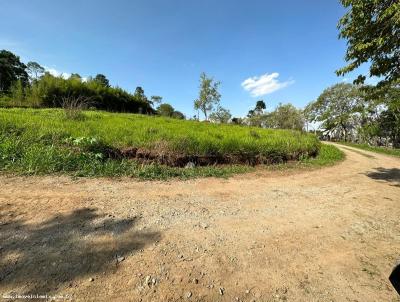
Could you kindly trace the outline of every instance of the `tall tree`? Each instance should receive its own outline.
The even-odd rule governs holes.
[[[37,80],[45,73],[45,68],[40,65],[40,64],[36,62],[31,61],[27,63],[27,69],[29,76],[29,78],[32,80],[30,81]]]
[[[72,73],[70,76],[70,79],[75,79],[81,81],[82,79],[83,78],[79,75],[81,74],[76,73]]]
[[[302,111],[297,108],[291,104],[279,104],[276,109],[267,115],[266,119],[266,123],[268,127],[281,129],[285,129],[302,130],[304,126],[304,120],[303,116]]]
[[[364,63],[370,62],[369,76],[384,77],[379,83],[379,86],[390,84],[400,85],[400,1],[396,0],[341,0],[342,4],[349,9],[346,13],[340,20],[338,26],[340,33],[339,37],[347,40],[348,47],[345,58],[348,63],[348,65],[336,71],[338,75],[343,75],[354,70]],[[363,84],[366,78],[366,75],[359,75],[354,84]]]
[[[160,96],[151,96],[151,99],[150,97],[152,105],[154,105],[161,104],[162,100],[162,97]]]
[[[219,81],[214,81],[214,78],[208,77],[204,72],[200,76],[200,86],[199,97],[194,102],[194,109],[202,111],[204,115],[206,120],[208,120],[208,113],[213,110],[214,106],[219,104],[221,95],[218,90],[220,83]]]
[[[265,121],[266,115],[263,113],[266,108],[265,102],[262,100],[258,100],[260,101],[257,101],[254,109],[249,110],[249,111],[247,115],[247,123],[251,126],[261,127],[265,126]]]
[[[174,109],[170,104],[164,103],[157,107],[157,113],[162,116],[171,117],[173,114],[175,110]]]
[[[364,102],[364,96],[357,87],[351,84],[342,83],[331,86],[323,91],[316,101],[309,104],[305,110],[307,110],[310,121],[317,122],[322,122],[321,127],[325,129],[325,133],[335,136],[340,139],[348,140],[349,132],[353,129],[354,123],[354,113],[356,112],[359,105]]]
[[[220,106],[218,106],[216,110],[210,114],[210,120],[217,123],[228,123],[232,116],[229,110],[226,109]]]
[[[105,87],[110,87],[109,81],[105,75],[101,74],[97,74],[94,79],[94,81],[98,82],[100,84]]]
[[[138,86],[138,88],[137,86],[134,93],[134,97],[139,101],[140,101],[148,103],[148,100],[144,93],[144,91],[142,87]]]
[[[0,53],[0,93],[8,92],[13,83],[19,80],[24,87],[28,82],[28,75],[26,71],[26,65],[20,61],[20,58],[11,52],[6,50],[1,50]]]
[[[255,110],[262,113],[264,109],[265,110],[266,109],[266,105],[264,101],[265,100],[260,100],[256,102]]]

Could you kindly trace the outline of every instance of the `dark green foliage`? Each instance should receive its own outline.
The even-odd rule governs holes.
[[[25,87],[28,83],[28,75],[26,71],[26,65],[21,62],[18,56],[14,55],[13,53],[6,50],[1,50],[0,53],[0,93],[8,93],[11,87],[15,82],[19,81]]]
[[[370,62],[369,76],[383,77],[378,86],[389,84],[400,85],[400,1],[396,0],[341,0],[342,4],[349,9],[345,15],[340,20],[338,26],[340,30],[340,37],[347,40],[348,47],[345,59],[350,63],[337,71],[337,75],[343,75],[354,70],[364,63]],[[366,79],[366,75],[360,75],[355,82],[360,85]]]
[[[154,113],[154,111],[146,100],[133,95],[118,87],[108,87],[94,79],[90,79],[86,82],[76,75],[67,79],[60,77],[56,77],[46,72],[39,80],[33,82],[30,87],[25,88],[25,96],[22,101],[18,100],[17,106],[32,107],[63,107],[63,100],[67,98],[74,99],[80,98],[87,100],[87,107],[116,112],[149,113]],[[14,97],[11,101],[17,101]]]
[[[169,104],[165,103],[160,105],[159,105],[157,109],[157,113],[162,116],[171,117],[174,111],[174,108]]]
[[[94,78],[93,80],[97,82],[105,87],[110,87],[109,81],[106,77],[105,75],[101,74],[97,74]]]
[[[182,112],[178,111],[175,110],[172,114],[171,117],[176,119],[180,119],[184,120],[186,118],[184,114]]]
[[[156,113],[160,115],[165,117],[169,117],[177,119],[185,119],[185,118],[184,114],[180,112],[175,110],[170,104],[165,103],[158,105]]]

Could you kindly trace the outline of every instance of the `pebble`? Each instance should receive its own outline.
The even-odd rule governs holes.
[[[193,278],[193,283],[198,284],[199,280],[195,278],[194,280]]]
[[[186,297],[189,298],[192,296],[192,292],[188,291],[190,292],[187,292]]]
[[[125,257],[121,256],[122,257],[117,257],[117,263],[119,263],[125,260]]]
[[[201,221],[200,226],[201,228],[206,229],[210,226],[206,223],[202,222]]]
[[[92,282],[94,281],[94,278],[89,278],[89,281]]]
[[[145,277],[145,284],[149,286],[151,285],[150,281],[151,279],[151,275],[150,277],[149,275]]]
[[[219,290],[220,295],[223,295],[224,293],[224,288],[220,287]]]

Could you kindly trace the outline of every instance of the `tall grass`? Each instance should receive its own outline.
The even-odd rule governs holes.
[[[197,167],[193,169],[185,169],[154,164],[142,164],[128,159],[115,159],[104,157],[102,150],[109,148],[122,149],[132,147],[150,149],[159,149],[163,152],[175,152],[186,155],[218,155],[229,156],[235,154],[246,154],[250,156],[260,156],[271,157],[309,159],[311,154],[316,154],[320,149],[320,143],[315,136],[295,131],[252,128],[230,125],[218,125],[194,121],[183,121],[160,117],[140,115],[89,111],[84,111],[81,119],[75,120],[67,119],[63,111],[56,109],[0,109],[0,170],[29,174],[52,173],[64,173],[89,176],[120,176],[127,175],[142,178],[155,178],[209,176],[224,176],[239,172],[248,171],[252,168],[244,165]]]

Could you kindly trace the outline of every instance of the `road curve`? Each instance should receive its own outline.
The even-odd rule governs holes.
[[[387,279],[400,253],[400,159],[338,145],[346,154],[346,160],[334,166],[311,171],[271,172],[259,171],[226,179],[204,179],[185,181],[153,182],[140,182],[129,179],[116,180],[102,179],[73,179],[66,177],[20,177],[0,176],[0,293],[9,295],[27,293],[68,295],[79,301],[337,301],[400,301]]]

